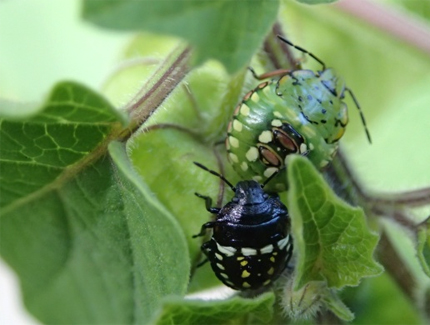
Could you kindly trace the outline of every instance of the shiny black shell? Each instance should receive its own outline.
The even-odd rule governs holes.
[[[240,182],[236,185],[234,198],[219,210],[215,221],[206,224],[201,228],[213,228],[213,234],[210,240],[204,243],[201,247],[218,279],[231,288],[238,290],[257,289],[270,284],[277,279],[285,268],[292,254],[293,243],[290,234],[290,220],[287,208],[280,200],[276,194],[267,194],[258,182],[250,180]]]

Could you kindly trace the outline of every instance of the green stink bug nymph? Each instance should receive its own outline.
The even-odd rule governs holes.
[[[370,143],[370,138],[361,109],[354,95],[341,78],[336,75],[333,69],[327,68],[323,62],[314,55],[279,36],[281,40],[312,57],[322,65],[321,71],[316,71],[300,69],[290,70],[285,69],[272,71],[258,76],[251,70],[257,79],[271,79],[261,83],[254,89],[247,93],[237,107],[229,124],[226,142],[228,157],[234,168],[243,179],[253,179],[259,182],[263,181],[285,166],[285,159],[290,154],[300,154],[308,157],[318,169],[325,167],[332,159],[338,149],[338,140],[343,136],[348,120],[348,114],[347,107],[344,101],[345,93],[349,92],[360,113]],[[285,183],[282,179],[285,172],[281,171],[271,184],[270,190],[281,191],[286,189]]]

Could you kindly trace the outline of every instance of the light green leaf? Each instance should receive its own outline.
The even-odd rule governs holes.
[[[147,323],[163,297],[184,294],[188,284],[190,264],[185,240],[175,220],[153,197],[132,169],[122,144],[116,143],[110,145],[110,157],[107,153],[108,141],[123,120],[101,97],[76,84],[64,83],[55,88],[45,106],[40,112],[26,120],[3,120],[1,126],[2,185],[12,193],[4,202],[8,205],[1,210],[0,249],[2,258],[14,269],[20,280],[24,302],[28,310],[44,323]],[[14,180],[18,180],[14,189]]]
[[[211,300],[207,301],[197,300],[167,300],[164,305],[163,309],[154,322],[160,325],[177,324],[265,324],[269,323],[273,316],[273,305],[275,301],[273,293],[267,293],[254,299],[247,299],[236,297],[225,300]]]
[[[417,248],[419,261],[425,273],[430,277],[430,218],[423,222],[418,231],[418,246]]]
[[[292,219],[292,228],[295,241],[295,249],[297,253],[297,277],[296,290],[311,281],[326,281],[329,288],[341,288],[345,286],[357,286],[361,278],[378,275],[382,272],[382,267],[373,260],[373,252],[378,240],[378,236],[370,232],[366,224],[365,217],[361,209],[351,207],[336,196],[323,179],[308,160],[300,156],[292,156],[288,161],[288,176],[290,189],[288,193],[288,205]]]
[[[275,21],[277,16],[279,1],[266,1],[262,0],[250,1],[226,1],[222,0],[206,1],[195,0],[157,1],[109,0],[99,1],[85,0],[83,10],[84,19],[103,27],[122,30],[140,30],[173,35],[183,38],[196,48],[195,64],[199,65],[210,58],[218,60],[224,64],[229,72],[235,72],[246,65],[254,54]]]

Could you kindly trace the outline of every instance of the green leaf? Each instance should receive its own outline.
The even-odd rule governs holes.
[[[211,58],[218,60],[224,64],[229,72],[235,72],[246,65],[263,41],[276,19],[279,5],[279,1],[266,1],[262,0],[246,1],[226,1],[222,0],[206,1],[195,0],[157,1],[111,0],[99,1],[85,0],[83,10],[84,19],[103,27],[121,30],[142,30],[173,35],[183,38],[195,47],[196,56],[194,63],[198,65]]]
[[[188,284],[190,264],[185,239],[176,221],[154,198],[131,167],[123,145],[113,142],[109,147],[110,157],[107,152],[109,140],[123,120],[102,98],[81,86],[71,83],[63,83],[55,88],[44,107],[26,120],[2,120],[1,131],[2,186],[12,192],[4,202],[8,205],[1,210],[0,249],[1,256],[16,272],[20,280],[24,302],[28,310],[44,323],[147,323],[159,306],[161,299],[167,296],[184,294]]]
[[[419,261],[425,273],[430,277],[430,217],[424,222],[422,223],[418,231],[418,246],[417,248]]]
[[[268,324],[273,316],[273,305],[275,301],[273,293],[267,293],[254,299],[247,299],[236,297],[230,299],[217,301],[218,300],[201,301],[203,300],[167,300],[164,305],[163,309],[154,322],[156,324],[162,325],[173,324],[243,324],[245,323],[252,324],[256,323],[261,324]]]
[[[8,117],[0,121],[1,142],[0,147],[0,156],[2,167],[0,171],[0,190],[2,194],[0,198],[0,206],[6,210],[13,209],[13,205],[19,200],[27,200],[33,194],[47,186],[68,176],[75,163],[88,156],[90,152],[101,146],[106,146],[105,139],[114,129],[125,122],[125,118],[102,97],[83,86],[72,82],[62,82],[55,86],[43,105],[30,107],[26,105],[26,116],[19,111],[14,115],[11,108],[20,108],[10,104],[0,107],[0,117]]]
[[[351,207],[336,196],[312,165],[306,158],[299,156],[292,156],[288,162],[288,176],[290,188],[288,195],[288,205],[292,219],[292,228],[295,241],[295,248],[298,257],[297,264],[297,277],[296,290],[311,281],[326,281],[329,288],[335,288],[339,289],[345,286],[357,286],[361,278],[379,275],[382,271],[382,267],[373,260],[373,252],[378,240],[378,236],[370,232],[366,224],[365,216],[361,209]]]

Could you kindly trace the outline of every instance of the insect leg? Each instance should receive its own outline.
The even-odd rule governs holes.
[[[201,195],[202,194],[196,193],[195,194],[196,196],[205,200],[205,204],[206,208],[207,211],[214,214],[218,214],[220,210],[220,208],[215,207],[211,207],[212,205],[212,199],[210,197]]]
[[[206,229],[213,228],[216,222],[217,221],[211,221],[202,225],[201,229],[199,233],[195,235],[193,235],[193,239],[194,238],[201,236],[204,236],[206,233]]]
[[[286,69],[279,69],[275,70],[259,75],[257,75],[255,71],[252,67],[248,67],[254,78],[258,80],[262,80],[275,77],[277,76],[281,76],[285,75],[289,73],[294,70]]]

